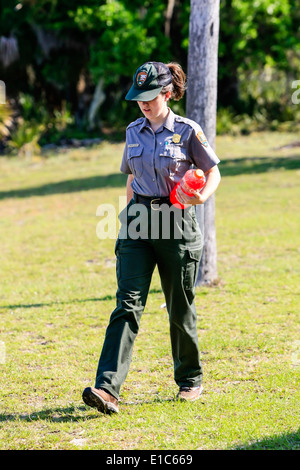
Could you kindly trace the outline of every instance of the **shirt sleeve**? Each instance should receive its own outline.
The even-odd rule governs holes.
[[[132,172],[128,164],[128,146],[127,142],[126,142],[123,154],[123,156],[120,169],[121,172],[127,174],[131,174]]]
[[[202,170],[205,173],[221,161],[219,159],[212,148],[209,144],[200,126],[198,126],[192,129],[189,141],[189,153],[196,167]]]

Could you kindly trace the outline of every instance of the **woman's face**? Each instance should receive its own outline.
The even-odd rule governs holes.
[[[155,122],[165,117],[168,111],[167,104],[171,94],[169,91],[165,94],[160,93],[154,100],[148,101],[138,101],[138,104],[142,112],[147,119],[151,122]]]

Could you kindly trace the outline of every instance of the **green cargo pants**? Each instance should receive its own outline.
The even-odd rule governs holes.
[[[172,208],[171,213],[169,207],[165,205],[155,211],[151,208],[142,207],[142,217],[133,215],[126,217],[132,209],[134,213],[139,206],[132,200],[120,216],[120,220],[122,224],[115,250],[117,258],[117,306],[111,315],[98,365],[95,387],[104,389],[118,399],[121,386],[125,380],[129,369],[135,337],[138,332],[141,317],[145,306],[153,272],[156,264],[158,268],[169,317],[172,352],[174,367],[174,379],[178,386],[199,386],[202,381],[202,368],[199,356],[197,329],[197,317],[194,303],[195,289],[195,282],[202,250],[202,237],[196,220],[194,206],[183,210]],[[135,229],[139,226],[141,231],[137,234]]]

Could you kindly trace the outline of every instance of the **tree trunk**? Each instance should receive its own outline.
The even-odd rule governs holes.
[[[168,4],[167,9],[165,15],[165,35],[166,37],[170,37],[171,23],[172,18],[175,5],[175,0],[168,0]]]
[[[189,31],[188,71],[187,106],[187,117],[200,124],[211,146],[215,148],[216,125],[217,91],[218,49],[219,29],[219,12],[220,4],[219,0],[191,0],[191,7]],[[203,206],[197,206],[196,215],[204,236],[204,247],[198,275],[196,285],[204,284],[210,285],[217,281],[218,276],[217,269],[217,254],[215,220],[215,199],[213,194]]]
[[[95,128],[96,122],[96,116],[99,109],[105,100],[105,96],[106,96],[103,90],[104,82],[103,78],[100,78],[94,92],[93,98],[88,111],[88,118],[89,130],[93,130]]]

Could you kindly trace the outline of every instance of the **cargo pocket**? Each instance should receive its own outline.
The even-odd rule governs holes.
[[[138,178],[142,176],[143,170],[143,161],[142,157],[143,147],[138,146],[140,147],[133,147],[129,148],[128,155],[128,163],[133,175]]]
[[[184,280],[184,286],[185,290],[191,290],[194,288],[198,271],[199,264],[201,256],[201,250],[187,250],[186,253],[186,262]]]

